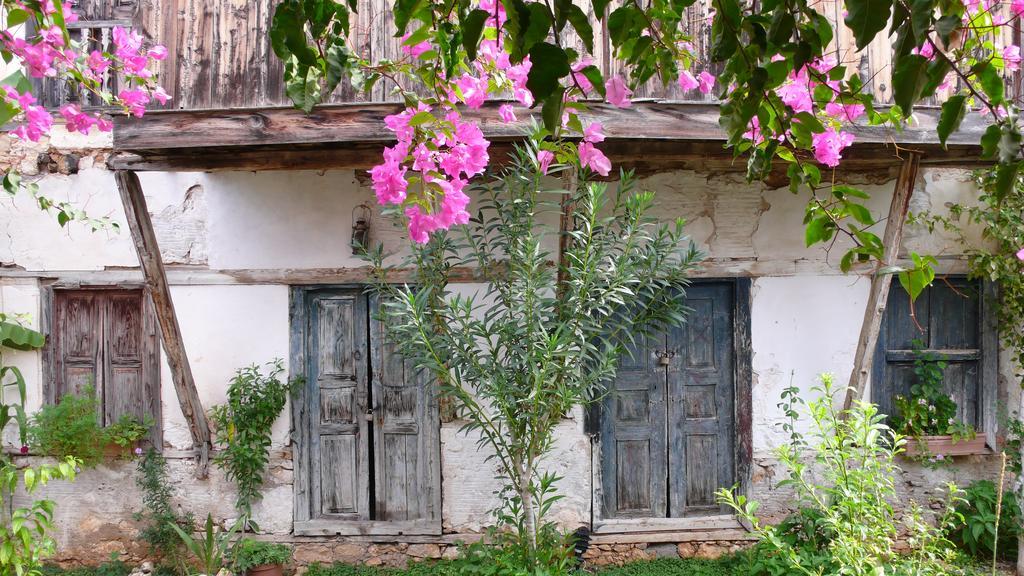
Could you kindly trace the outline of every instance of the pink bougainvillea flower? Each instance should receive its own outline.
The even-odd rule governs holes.
[[[689,71],[685,70],[680,73],[678,80],[678,84],[681,90],[688,92],[698,88],[701,85]]]
[[[626,85],[621,76],[617,75],[607,80],[605,85],[606,91],[606,100],[613,105],[619,108],[627,108],[631,106],[631,97],[633,93]]]
[[[97,113],[96,118],[96,125],[99,130],[104,132],[108,132],[112,131],[113,127],[113,123]]]
[[[1024,0],[1012,0],[1010,5],[1012,14],[1019,17],[1024,13]]]
[[[745,138],[749,140],[756,145],[762,143],[765,139],[761,131],[759,117],[755,116],[750,119],[749,130],[742,135]]]
[[[1023,248],[1017,252],[1016,256],[1019,260],[1024,261],[1024,248]]]
[[[844,149],[853,143],[854,139],[853,134],[838,131],[833,127],[828,127],[825,132],[814,134],[812,137],[812,142],[814,154],[817,161],[829,167],[837,167],[842,157],[841,153]]]
[[[1019,46],[1013,45],[1008,45],[1002,49],[1002,57],[1004,62],[1004,66],[1007,71],[1016,71],[1020,69],[1021,59],[1021,51]]]
[[[112,40],[116,46],[115,55],[121,58],[129,57],[137,55],[142,45],[142,36],[137,31],[115,26],[112,31]]]
[[[405,200],[408,183],[405,177],[406,168],[392,161],[385,161],[384,163],[373,167],[370,172],[374,190],[380,204],[399,204]]]
[[[95,117],[82,112],[78,105],[74,104],[67,104],[59,109],[61,115],[65,120],[66,129],[70,132],[79,132],[82,134],[88,134],[90,130],[96,123]]]
[[[838,120],[845,122],[852,122],[857,120],[864,115],[866,110],[864,105],[857,103],[844,105],[839,102],[830,102],[825,107],[825,113]]]
[[[776,89],[776,93],[782,101],[796,112],[813,112],[813,100],[805,77],[803,80],[797,78],[786,83]]]
[[[584,141],[592,143],[598,143],[605,140],[605,136],[603,132],[603,126],[601,122],[595,122],[597,121],[591,123],[585,128],[583,133],[584,137]]]
[[[101,74],[111,65],[111,61],[102,54],[101,52],[94,50],[89,55],[86,60],[86,63],[92,72],[97,75]]]
[[[427,41],[423,41],[412,45],[406,44],[406,42],[412,34],[412,32],[407,32],[402,38],[401,52],[415,58],[417,58],[424,53],[431,49],[431,44]]]
[[[409,220],[408,228],[410,239],[417,243],[424,244],[429,240],[429,234],[436,229],[432,215],[423,213],[419,206],[414,205],[405,209],[405,214]]]
[[[833,55],[827,55],[821,58],[817,58],[808,64],[814,70],[822,74],[826,74],[836,67],[838,63],[836,57]]]
[[[578,147],[578,152],[581,165],[586,166],[602,176],[608,176],[611,169],[611,164],[609,159],[598,149],[591,142],[581,142]]]
[[[697,77],[699,84],[699,89],[702,94],[709,94],[712,90],[716,81],[716,77],[708,72],[703,70]]]
[[[171,96],[160,86],[157,86],[154,90],[152,96],[157,101],[161,104],[165,104],[171,100]]]
[[[480,107],[485,102],[487,95],[488,82],[486,78],[478,78],[467,73],[462,76],[455,82],[461,93],[461,99],[468,107],[476,109]]]
[[[582,71],[585,68],[593,64],[592,60],[588,57],[582,59],[572,66],[573,77],[575,82],[584,93],[590,93],[593,89],[593,85],[587,77]]]
[[[164,60],[168,56],[168,52],[167,48],[163,45],[155,45],[147,51],[147,56],[154,60],[160,61]]]
[[[545,150],[540,150],[537,154],[537,159],[539,167],[542,173],[546,175],[548,172],[549,167],[551,163],[554,159],[554,155],[551,151]]]
[[[145,90],[138,88],[119,91],[118,99],[128,110],[130,114],[139,117],[143,117],[145,110],[145,105],[150,102],[150,96]]]
[[[510,104],[502,104],[499,108],[499,116],[503,123],[511,123],[516,122],[517,119],[515,115],[513,106]]]
[[[37,142],[49,132],[52,126],[53,119],[49,112],[44,108],[40,106],[29,105],[23,108],[26,123],[14,129],[11,133],[20,139]]]
[[[532,64],[528,55],[523,61],[518,64],[509,67],[506,71],[506,75],[513,85],[513,97],[524,106],[531,107],[534,102],[533,96],[529,89],[525,87]]]
[[[934,51],[934,47],[930,41],[924,41],[926,42],[919,47],[916,47],[911,50],[911,53],[923,56],[929,60],[933,60],[935,57]]]

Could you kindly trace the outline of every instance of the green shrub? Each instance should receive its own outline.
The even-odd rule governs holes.
[[[306,573],[307,576],[456,576],[457,574],[451,561],[424,561],[411,563],[405,568],[401,569],[395,568],[373,567],[341,563],[327,564],[314,563],[309,566]]]
[[[285,382],[280,379],[284,371],[282,360],[277,359],[267,364],[268,369],[265,373],[256,364],[238,370],[229,385],[226,404],[214,406],[211,411],[211,418],[215,426],[215,440],[222,450],[214,459],[214,463],[225,472],[227,478],[235,483],[237,488],[236,508],[244,519],[243,528],[260,529],[251,520],[252,506],[261,496],[261,490],[264,480],[264,473],[269,461],[269,450],[271,443],[271,427],[282,411],[289,395],[300,383],[296,380]]]
[[[538,531],[536,545],[532,550],[524,544],[521,537],[517,534],[490,529],[487,539],[462,547],[459,557],[452,562],[452,569],[461,576],[527,576],[535,572],[530,568],[534,563],[543,569],[544,576],[564,576],[572,573],[577,566],[573,553],[573,543],[572,536],[565,536],[559,533],[552,523],[544,523]]]
[[[800,512],[779,526],[764,525],[756,515],[758,504],[731,490],[719,490],[719,500],[751,524],[759,539],[750,573],[777,576],[785,574],[871,576],[882,574],[894,576],[911,575],[919,576],[964,574],[955,564],[959,555],[944,533],[956,518],[955,506],[960,500],[956,486],[948,485],[945,509],[940,513],[937,527],[926,521],[921,507],[911,501],[901,515],[893,508],[897,498],[895,483],[900,471],[894,461],[905,440],[889,428],[875,405],[859,401],[850,411],[835,408],[831,374],[821,376],[822,386],[811,391],[817,398],[805,404],[797,387],[786,388],[780,408],[791,418],[784,428],[790,435],[790,442],[775,451],[789,476],[779,485],[793,490]],[[801,406],[809,414],[811,427],[808,440],[796,430]],[[907,552],[897,553],[899,540],[905,539]]]
[[[170,525],[178,525],[188,532],[194,531],[194,519],[191,513],[180,516],[175,512],[172,501],[172,492],[169,484],[165,460],[162,455],[150,448],[136,463],[136,483],[143,493],[144,510],[134,514],[136,520],[146,522],[139,536],[148,544],[150,553],[174,570],[181,570],[184,566],[185,557],[182,540]]]
[[[30,445],[39,452],[62,459],[71,456],[78,458],[84,467],[93,467],[103,459],[105,440],[104,431],[98,420],[98,402],[93,388],[89,387],[80,394],[65,394],[57,404],[45,404],[33,415],[28,428],[28,436]]]
[[[996,512],[998,495],[994,482],[987,480],[971,483],[964,491],[964,499],[957,507],[957,511],[963,519],[952,526],[949,532],[949,538],[961,548],[973,556],[986,561],[991,560],[993,551],[993,539],[996,533]],[[1003,493],[999,523],[998,552],[999,559],[1013,560],[1017,557],[1019,525],[1019,509],[1016,496],[1011,490]]]
[[[292,550],[288,545],[255,540],[248,538],[244,538],[238,543],[235,553],[234,570],[236,574],[241,574],[253,567],[272,564],[283,565],[288,564],[292,558]]]

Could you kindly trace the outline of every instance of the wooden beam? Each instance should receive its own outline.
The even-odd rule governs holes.
[[[903,231],[911,198],[919,170],[920,155],[912,152],[905,159],[895,186],[883,237],[883,259],[872,273],[870,291],[853,364],[846,396],[844,402],[844,409],[852,408],[853,402],[862,398],[872,367],[874,355],[892,281],[892,275],[879,273],[882,267],[896,264],[902,241]]]
[[[211,446],[209,425],[200,401],[188,360],[159,249],[141,185],[137,175],[129,171],[116,171],[115,176],[128,224],[161,331],[163,345],[182,412],[189,426],[194,445],[199,451],[197,475],[202,478],[207,477],[209,454]]]
[[[394,135],[383,124],[384,117],[403,109],[399,103],[326,105],[307,115],[290,108],[269,108],[175,111],[153,111],[142,118],[116,117],[114,133],[115,154],[107,164],[113,169],[152,170],[272,170],[368,168],[379,162],[381,148],[394,142]],[[726,135],[719,125],[719,104],[709,103],[648,101],[623,109],[592,101],[584,121],[602,121],[607,138],[601,149],[618,164],[633,165],[641,172],[646,170],[683,169],[742,171],[746,163],[724,147]],[[936,138],[938,109],[915,108],[915,123],[901,130],[883,126],[856,125],[850,128],[856,139],[852,148],[844,153],[843,167],[864,162],[894,165],[904,149],[919,151],[931,161],[977,163],[977,148],[987,124],[979,115],[970,115],[945,149]],[[518,109],[519,121],[505,125],[497,115],[498,102],[489,102],[479,109],[464,110],[464,118],[477,123],[492,142],[491,159],[500,162],[511,143],[522,139],[530,127],[531,110]]]

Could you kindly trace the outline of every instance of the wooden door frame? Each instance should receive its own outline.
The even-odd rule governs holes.
[[[752,461],[752,385],[751,300],[752,277],[729,278],[702,278],[692,280],[692,284],[731,284],[733,289],[734,413],[735,436],[734,441],[734,461],[735,477],[739,493],[750,496]],[[601,416],[600,403],[595,403],[592,410],[586,410],[586,428],[592,439],[591,460],[591,528],[594,535],[639,532],[680,532],[700,530],[710,534],[743,532],[744,528],[734,514],[681,518],[619,519],[602,519],[603,484],[601,459],[602,455],[599,420]]]
[[[388,535],[440,535],[442,531],[442,509],[439,501],[437,518],[426,520],[396,521],[319,519],[312,517],[312,499],[309,490],[310,468],[311,464],[309,451],[311,426],[308,421],[307,400],[307,387],[305,383],[291,401],[291,425],[290,436],[293,447],[293,466],[295,471],[293,485],[293,534],[297,536],[325,536],[342,535],[365,536]],[[370,294],[366,294],[368,284],[348,283],[290,286],[289,294],[289,379],[306,378],[307,359],[306,352],[308,317],[307,305],[309,296],[317,292],[342,291],[356,292],[366,297],[369,305]],[[441,466],[440,417],[437,421],[438,455],[437,462]],[[438,496],[442,497],[443,476],[438,474]]]

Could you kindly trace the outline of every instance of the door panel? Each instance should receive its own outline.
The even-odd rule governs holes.
[[[730,283],[695,284],[687,290],[686,301],[691,310],[685,325],[670,330],[669,347],[676,353],[675,362],[668,368],[669,412],[668,418],[670,487],[670,516],[679,517],[719,512],[714,493],[718,488],[731,486],[735,479],[733,416],[734,410],[733,287]]]
[[[692,309],[685,324],[642,344],[635,355],[623,357],[616,380],[604,401],[601,422],[603,518],[678,517],[720,513],[714,494],[718,488],[731,486],[735,481],[735,361],[733,329],[734,285],[730,282],[696,284],[687,290],[686,303]],[[668,355],[668,362],[659,362],[659,355]]]
[[[622,358],[617,378],[606,398],[601,430],[602,444],[602,476],[604,480],[604,507],[607,517],[627,518],[664,516],[666,511],[665,406],[665,369],[658,366],[656,352],[665,348],[665,336],[654,339],[638,341],[635,347]]]
[[[367,313],[363,297],[357,292],[326,291],[311,294],[309,302],[309,345],[307,373],[307,390],[311,423],[310,478],[314,517],[354,520],[370,520],[368,484],[369,452],[367,422],[367,372],[365,368],[366,351]]]
[[[374,423],[375,510],[377,519],[389,521],[432,519],[440,518],[440,466],[439,421],[436,387],[426,371],[416,369],[412,362],[405,361],[387,337],[384,325],[376,320],[370,320],[370,330],[373,374],[372,388]],[[376,300],[371,305],[376,312]]]

